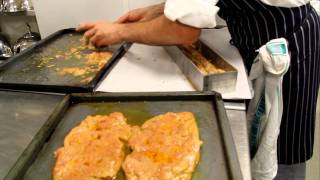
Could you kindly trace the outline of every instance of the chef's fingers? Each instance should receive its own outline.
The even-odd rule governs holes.
[[[85,32],[84,35],[85,39],[87,40],[91,38],[93,36],[94,36],[97,31],[98,30],[94,28],[92,29],[91,29]]]
[[[87,45],[91,42],[89,42],[91,38],[92,37],[96,34],[97,30],[95,29],[90,29],[92,30],[88,30],[84,35],[85,44]]]
[[[89,40],[89,43],[94,46],[97,47],[97,45],[96,44],[100,37],[99,36],[95,34],[96,35],[92,36]]]
[[[101,49],[107,48],[105,49],[107,49],[109,45],[112,45],[113,44],[111,40],[112,39],[100,38],[95,42],[95,46]]]
[[[83,23],[79,24],[79,25],[76,29],[76,31],[79,31],[77,32],[81,31],[85,31],[89,29],[92,29],[95,25],[95,23]]]
[[[95,46],[99,48],[100,47],[105,46],[107,45],[103,44],[103,40],[101,39],[100,39],[95,42]]]

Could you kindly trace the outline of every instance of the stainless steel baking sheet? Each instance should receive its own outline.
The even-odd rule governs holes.
[[[40,152],[33,163],[28,166],[29,168],[23,178],[26,180],[36,180],[34,179],[48,180],[52,179],[52,170],[55,164],[54,151],[63,145],[63,140],[72,128],[76,126],[89,115],[108,114],[116,111],[124,113],[128,120],[128,123],[134,125],[141,125],[148,119],[154,116],[168,112],[176,112],[189,111],[195,114],[200,132],[201,139],[203,143],[201,150],[201,159],[193,175],[193,180],[214,180],[241,179],[241,173],[230,129],[225,115],[221,115],[225,112],[221,99],[216,101],[215,98],[221,96],[205,95],[191,95],[163,94],[159,95],[145,94],[139,94],[132,95],[128,94],[116,95],[118,94],[101,94],[97,96],[88,95],[84,97],[78,96],[71,98],[70,104],[72,104],[66,112],[62,112],[63,116],[54,132],[48,142],[42,146]],[[120,171],[116,179],[119,180],[125,179],[123,172]]]
[[[39,130],[42,127],[57,105],[63,98],[63,96],[52,95],[34,94],[28,93],[14,92],[0,91],[0,179],[4,178],[27,147]]]

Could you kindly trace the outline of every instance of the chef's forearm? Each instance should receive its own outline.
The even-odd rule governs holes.
[[[159,17],[147,22],[131,23],[127,24],[123,24],[120,34],[124,41],[129,42],[135,42],[153,45],[164,45],[191,44],[197,40],[200,34],[200,29],[195,28],[181,24],[176,22],[172,22],[163,15]]]

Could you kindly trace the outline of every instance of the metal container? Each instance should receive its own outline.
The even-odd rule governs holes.
[[[21,10],[26,11],[30,11],[34,10],[34,8],[31,0],[22,0],[21,5]]]
[[[2,0],[1,3],[2,8],[0,10],[3,12],[15,12],[26,11],[30,11],[34,10],[33,5],[31,0]]]
[[[3,10],[3,0],[0,0],[0,12],[4,11]]]
[[[108,74],[126,52],[126,48],[121,45],[108,46],[108,51],[112,53],[112,57],[97,71],[90,72],[84,76],[63,75],[59,74],[60,70],[66,68],[90,68],[90,66],[86,64],[87,60],[84,58],[89,54],[100,50],[88,49],[81,50],[81,55],[80,59],[73,56],[67,60],[59,54],[64,54],[69,52],[73,42],[74,43],[83,43],[78,41],[82,36],[82,34],[77,32],[73,29],[63,29],[40,41],[36,44],[5,62],[0,65],[0,89],[8,89],[30,91],[50,92],[61,93],[76,93],[93,92],[95,88],[99,85],[101,79]]]
[[[26,22],[27,29],[28,27],[28,32],[18,39],[16,43],[14,44],[13,48],[14,54],[17,54],[25,50],[33,45],[35,45],[39,40],[40,42],[41,38],[40,34],[33,32],[32,33],[31,26],[27,23]]]
[[[202,91],[216,91],[222,94],[232,92],[236,89],[237,77],[238,73],[236,69],[227,62],[217,54],[210,49],[207,45],[202,42],[198,42],[197,46],[197,50],[207,59],[213,64],[218,67],[226,71],[225,73],[209,74],[207,75],[201,72],[201,70],[194,64],[190,58],[190,54],[186,54],[186,52],[181,50],[181,47],[175,46],[168,46],[164,47],[169,54],[189,80],[197,90]]]
[[[16,12],[21,11],[20,6],[21,8],[21,0],[3,0],[3,11],[6,12]]]
[[[200,161],[193,175],[192,180],[241,180],[242,176],[235,146],[221,96],[217,93],[209,92],[205,94],[199,93],[186,93],[182,92],[178,93],[103,93],[94,95],[88,94],[76,94],[66,97],[63,104],[60,105],[60,110],[53,112],[60,117],[52,118],[47,122],[51,122],[51,126],[46,126],[41,129],[42,135],[35,137],[32,143],[38,146],[28,147],[4,180],[18,179],[31,180],[39,179],[44,180],[52,180],[52,172],[55,162],[53,154],[55,150],[63,145],[64,137],[88,115],[110,114],[112,112],[122,112],[128,120],[128,123],[134,125],[141,125],[148,119],[154,116],[168,112],[180,112],[189,111],[194,112],[200,133],[200,137],[203,142],[201,149],[201,154]],[[125,180],[124,174],[120,171],[115,180]],[[47,139],[47,142],[43,141]]]
[[[5,60],[13,56],[13,53],[8,40],[4,35],[0,34],[0,60]]]

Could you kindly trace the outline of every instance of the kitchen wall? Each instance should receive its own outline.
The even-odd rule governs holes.
[[[54,32],[60,29],[65,28],[73,27],[77,26],[81,22],[86,21],[103,20],[107,20],[112,21],[116,19],[124,13],[131,9],[161,2],[164,0],[99,0],[32,0],[35,8],[39,29],[43,38]]]
[[[129,5],[128,9],[133,9],[146,6],[159,3],[161,2],[165,2],[165,0],[127,0]]]

